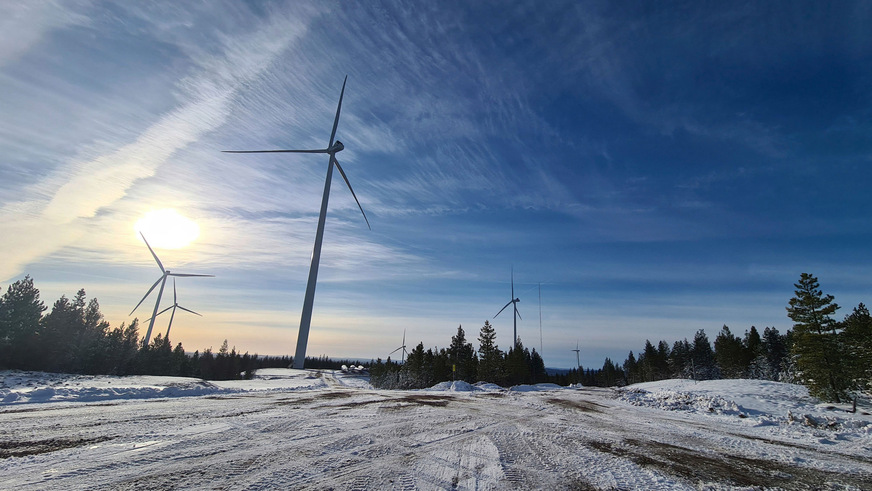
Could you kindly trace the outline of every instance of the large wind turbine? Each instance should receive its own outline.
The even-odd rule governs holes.
[[[158,257],[150,246],[142,232],[139,233],[146,244],[162,273],[162,274],[150,288],[131,312],[131,316],[159,283],[160,287],[152,316],[150,319],[149,326],[144,339],[144,345],[147,346],[150,338],[159,307],[166,280],[168,276],[181,277],[214,277],[214,275],[200,274],[194,274],[174,273],[169,270],[165,269]]]
[[[369,222],[354,192],[346,175],[335,156],[336,153],[344,150],[344,145],[339,141],[334,141],[340,115],[342,101],[347,80],[347,75],[344,80],[328,145],[326,149],[304,150],[261,150],[239,151],[223,151],[227,153],[325,153],[329,155],[328,166],[313,251],[311,261],[299,332],[293,366],[296,369],[303,369],[312,314],[315,290],[319,266],[326,215],[334,165],[339,171],[362,213],[367,225],[371,229]]]
[[[167,331],[165,337],[168,339],[174,316],[176,309],[177,308],[196,315],[201,316],[203,315],[194,311],[181,306],[178,304],[176,287],[175,278],[173,278],[173,299],[174,303],[170,306],[157,313],[156,316],[160,315],[171,309],[172,309]]]
[[[514,314],[513,318],[514,322],[514,328],[513,333],[514,335],[513,346],[517,347],[518,340],[517,335],[517,319],[521,317],[517,308],[517,303],[520,302],[520,298],[515,298],[514,294],[513,279],[513,270],[512,268],[511,285],[511,299],[494,317],[494,319],[506,308],[510,305],[513,305]]]

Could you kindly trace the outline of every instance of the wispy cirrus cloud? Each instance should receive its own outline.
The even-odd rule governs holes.
[[[122,199],[138,181],[150,177],[176,153],[222,125],[227,120],[235,91],[257,79],[277,56],[305,31],[305,25],[300,19],[274,16],[250,33],[235,37],[214,36],[220,47],[216,52],[197,57],[197,66],[178,82],[179,100],[175,108],[160,116],[131,142],[118,145],[117,149],[89,160],[65,161],[55,170],[33,185],[31,195],[39,198],[8,202],[0,210],[0,226],[5,232],[0,239],[0,250],[9,251],[0,270],[0,279],[17,275],[26,264],[80,240],[85,232],[83,225],[100,211]],[[40,238],[37,246],[33,244],[35,236]]]

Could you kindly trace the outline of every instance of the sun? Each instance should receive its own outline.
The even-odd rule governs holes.
[[[175,209],[161,209],[149,211],[137,221],[134,227],[138,238],[141,232],[146,238],[151,246],[166,249],[178,249],[187,246],[199,236],[200,230],[198,225],[192,220],[180,214]]]

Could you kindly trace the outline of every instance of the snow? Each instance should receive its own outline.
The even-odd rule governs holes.
[[[447,382],[419,391],[373,390],[365,374],[307,370],[269,369],[246,381],[204,381],[190,378],[141,376],[127,377],[62,375],[30,372],[0,372],[0,480],[7,489],[175,488],[414,489],[521,489],[544,488],[623,489],[868,489],[872,478],[872,418],[868,403],[862,403],[855,414],[814,400],[802,386],[755,380],[688,381],[672,380],[636,385],[616,390],[586,387],[563,388],[549,383],[504,388],[488,383]]]

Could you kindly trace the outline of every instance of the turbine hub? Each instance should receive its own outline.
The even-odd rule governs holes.
[[[342,142],[337,140],[331,148],[329,149],[329,153],[333,153],[334,154],[344,149],[344,144],[343,146]]]

